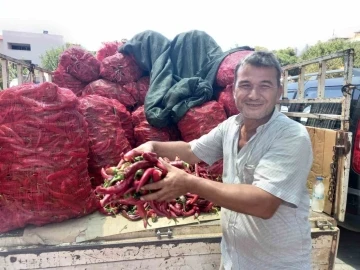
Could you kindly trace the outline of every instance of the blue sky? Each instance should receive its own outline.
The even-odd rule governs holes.
[[[352,32],[349,30],[360,30],[360,0],[325,1],[321,0],[282,1],[258,0],[236,1],[221,0],[217,1],[189,0],[176,1],[166,0],[138,0],[134,1],[112,0],[95,1],[71,0],[52,1],[38,0],[0,0],[0,31],[5,30],[40,32],[47,29],[50,34],[58,34],[64,36],[65,41],[81,44],[90,50],[97,50],[103,41],[119,40],[123,38],[131,39],[137,33],[150,29],[161,33],[170,39],[182,32],[196,29],[205,31],[214,38],[221,47],[226,50],[236,45],[262,46],[272,49],[291,47],[303,48],[307,44],[313,44],[320,40],[326,40],[332,36]]]

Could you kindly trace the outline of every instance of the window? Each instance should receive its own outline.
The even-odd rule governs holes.
[[[31,46],[30,44],[26,44],[12,43],[8,43],[8,48],[12,50],[18,50],[27,51],[31,51]]]

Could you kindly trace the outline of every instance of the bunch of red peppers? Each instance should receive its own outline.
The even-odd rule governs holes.
[[[115,215],[120,214],[130,220],[143,220],[145,229],[148,224],[148,218],[152,218],[152,222],[156,222],[158,217],[162,217],[173,218],[193,216],[196,218],[202,213],[207,213],[218,210],[213,203],[200,197],[195,194],[187,193],[180,197],[169,202],[163,202],[153,201],[145,202],[139,199],[142,195],[146,195],[149,191],[145,191],[141,189],[146,184],[162,180],[167,175],[167,170],[158,159],[156,153],[150,152],[139,152],[135,150],[131,150],[124,155],[116,167],[111,167],[103,168],[101,172],[104,179],[104,183],[96,188],[95,191],[100,200],[100,207],[99,211],[106,215]],[[178,159],[172,161],[165,159],[170,164],[191,174],[198,174],[192,171],[192,166],[185,162]]]

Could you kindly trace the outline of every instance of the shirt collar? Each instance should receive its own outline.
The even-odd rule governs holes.
[[[280,113],[275,107],[274,110],[270,119],[269,120],[269,121],[262,125],[257,128],[256,132],[258,132],[265,128],[267,126],[282,113]],[[240,112],[235,118],[235,121],[237,125],[241,126],[243,122],[243,116]]]

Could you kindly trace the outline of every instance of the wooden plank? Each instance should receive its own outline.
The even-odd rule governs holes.
[[[300,117],[317,119],[322,120],[320,119],[329,120],[345,120],[344,116],[340,115],[330,114],[315,114],[311,113],[293,112],[282,112],[289,117]]]
[[[23,66],[19,64],[17,66],[17,71],[18,85],[22,85],[23,83],[23,76],[22,72],[23,70]]]
[[[347,202],[348,188],[349,176],[351,164],[351,147],[349,147],[349,152],[345,155],[340,157],[338,161],[338,168],[336,192],[336,198],[335,217],[342,223],[345,219],[345,215]],[[352,140],[352,132],[348,132],[343,135],[348,141],[351,146]],[[339,137],[341,135],[338,133]]]
[[[69,267],[58,267],[55,269],[62,270],[68,269],[85,270],[102,270],[106,269],[129,270],[150,270],[157,269],[161,270],[164,269],[179,270],[190,269],[213,270],[218,270],[220,266],[220,254],[206,254],[199,256],[190,256],[178,257],[145,259],[141,260],[135,260],[116,262],[112,262],[91,264],[91,268],[89,265],[76,265]]]
[[[44,82],[44,72],[40,72],[42,71],[38,72],[39,76],[39,82],[42,83]]]
[[[13,58],[0,53],[0,59],[9,61],[10,62],[20,65],[22,65],[24,67],[29,68],[29,69],[33,67],[34,69],[45,72],[46,73],[52,74],[53,73],[49,70],[44,69],[40,67],[36,66],[35,67],[28,63],[24,61]]]
[[[2,75],[3,89],[7,89],[9,86],[8,77],[9,79],[8,74],[8,64],[7,60],[3,60],[2,58],[1,62],[2,68]]]
[[[333,230],[312,230],[312,263],[313,269],[322,269],[321,266],[325,266],[330,270],[334,268],[335,263],[335,259],[337,255],[338,244],[339,236],[339,230],[336,226]]]
[[[317,97],[322,99],[324,98],[325,90],[325,86],[326,68],[326,61],[321,61],[320,64],[319,70],[320,78],[318,87],[317,92]]]
[[[0,264],[7,268],[24,269],[49,268],[54,267],[65,267],[83,265],[89,265],[113,262],[126,262],[138,260],[145,260],[149,262],[152,259],[161,259],[156,261],[161,265],[172,257],[172,262],[183,261],[185,256],[193,256],[199,259],[192,262],[197,264],[203,256],[216,255],[218,266],[220,261],[220,243],[195,242],[197,243],[179,243],[137,246],[118,247],[98,249],[90,249],[69,251],[47,252],[45,247],[44,252],[36,254],[15,254],[4,257],[0,257]],[[162,269],[154,267],[150,269]]]
[[[320,61],[326,61],[337,58],[342,57],[349,55],[354,54],[354,49],[348,49],[341,51],[337,52],[324,56],[315,59],[303,61],[299,63],[291,64],[283,67],[283,70],[291,70],[295,68],[300,68],[311,64],[315,64],[319,62]]]

